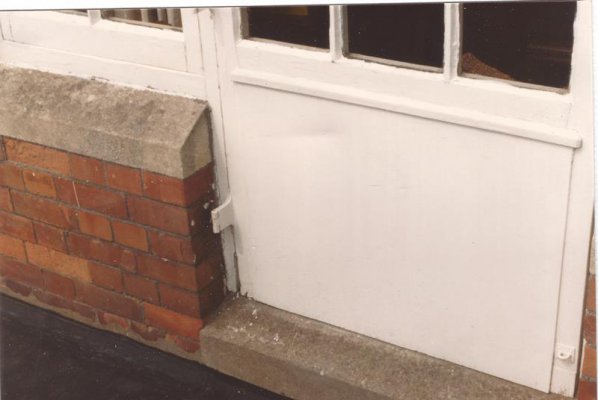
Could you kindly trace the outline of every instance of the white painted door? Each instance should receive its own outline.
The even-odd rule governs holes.
[[[570,91],[565,94],[513,86],[506,83],[460,77],[457,72],[459,5],[445,5],[445,72],[436,74],[347,59],[339,49],[342,8],[331,7],[330,53],[245,39],[240,36],[241,13],[236,9],[214,10],[220,69],[228,175],[235,218],[234,230],[241,292],[258,301],[535,388],[571,394],[575,383],[575,360],[555,358],[555,347],[577,350],[592,202],[592,125],[589,2],[578,2]]]

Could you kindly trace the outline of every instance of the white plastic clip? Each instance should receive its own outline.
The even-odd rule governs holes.
[[[556,350],[556,358],[562,361],[569,363],[575,363],[576,361],[576,351],[575,347],[566,345],[558,344],[557,343]]]
[[[211,211],[212,222],[213,228],[214,233],[219,233],[223,231],[226,227],[233,225],[234,217],[232,203],[230,194],[221,205]]]

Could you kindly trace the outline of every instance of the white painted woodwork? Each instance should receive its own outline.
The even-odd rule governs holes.
[[[200,31],[198,13],[197,9],[181,9],[182,26],[185,42],[185,50],[187,67],[187,71],[194,73],[202,73],[203,69],[203,65],[201,43]]]
[[[88,19],[84,16],[53,12],[43,11],[39,12],[9,12],[10,26],[13,41],[20,43],[85,55],[135,63],[173,70],[183,71],[187,70],[185,55],[184,37],[182,33],[169,30],[152,28],[105,20],[101,20],[91,25]]]
[[[162,91],[206,99],[206,80],[204,76],[200,32],[197,11],[193,9],[186,9],[181,11],[185,32],[135,25],[101,19],[100,11],[88,11],[88,17],[56,12],[0,12],[0,27],[4,39],[0,44],[0,62],[24,67],[37,68],[51,72],[104,79],[116,83]]]
[[[55,73],[73,75],[83,77],[104,79],[113,83],[155,90],[204,99],[206,98],[205,77],[201,74],[193,74],[102,58],[83,55],[34,46],[26,45],[5,40],[0,42],[0,62],[9,65],[39,69]]]
[[[224,118],[220,85],[228,82],[222,77],[225,73],[224,69],[218,67],[220,63],[225,64],[226,55],[224,51],[217,52],[218,47],[222,48],[222,38],[215,34],[214,15],[210,9],[201,9],[198,14],[200,22],[202,45],[202,56],[205,61],[206,87],[206,98],[210,106],[210,115],[212,123],[212,146],[215,168],[216,187],[219,199],[226,199],[230,197],[230,190],[228,176],[228,167],[226,159],[226,150],[224,126]],[[239,291],[238,273],[236,264],[234,226],[221,232],[221,236],[226,270],[226,283],[228,290],[235,292]]]
[[[241,39],[237,10],[215,9],[229,184],[234,211],[234,226],[241,291],[259,301],[541,390],[573,395],[576,365],[554,362],[555,346],[579,351],[580,324],[592,202],[591,187],[591,100],[588,96],[589,60],[588,1],[579,6],[571,93],[519,87],[505,82],[458,77],[458,8],[447,4],[446,73],[430,73],[347,59],[342,54],[342,32],[336,32],[342,8],[333,6],[330,52]]]
[[[569,118],[569,125],[583,136],[584,146],[575,152],[571,173],[566,232],[566,239],[564,244],[556,342],[577,348],[577,361],[581,360],[581,351],[579,347],[584,305],[584,290],[586,282],[594,197],[593,183],[594,179],[593,168],[594,158],[593,154],[594,140],[593,128],[595,107],[593,101],[592,84],[592,36],[590,32],[592,3],[588,1],[577,2],[578,12],[574,34],[576,42],[573,53],[571,91],[574,96],[574,103]],[[551,387],[552,392],[573,396],[578,369],[577,363],[567,363],[556,359],[553,371]]]

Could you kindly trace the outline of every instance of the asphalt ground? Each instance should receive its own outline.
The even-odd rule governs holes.
[[[148,347],[122,336],[89,327],[5,296],[0,296],[0,392],[2,400],[118,400],[198,399],[208,400],[284,400],[285,398],[217,372],[201,365]]]

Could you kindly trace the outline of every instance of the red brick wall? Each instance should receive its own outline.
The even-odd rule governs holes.
[[[581,369],[579,381],[577,398],[580,400],[597,400],[597,388],[596,379],[597,375],[596,368],[596,297],[595,270],[591,268],[591,273],[588,275],[583,323],[583,335],[582,344],[583,348],[582,353]]]
[[[0,136],[0,266],[1,288],[4,293],[41,305],[88,323],[117,331],[141,341],[172,347],[175,351],[196,352],[204,317],[212,311],[224,297],[223,264],[219,238],[211,232],[209,213],[214,204],[212,164],[207,165],[186,179],[182,180]]]

